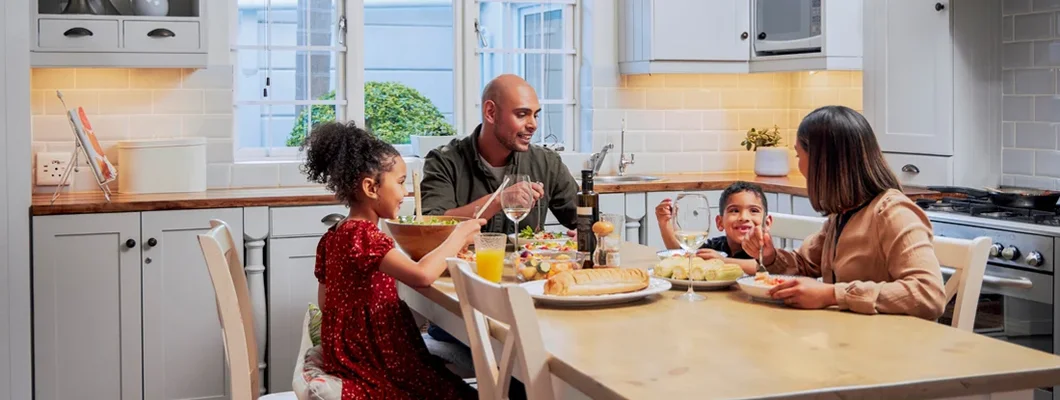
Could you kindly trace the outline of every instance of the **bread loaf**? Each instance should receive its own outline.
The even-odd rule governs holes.
[[[644,289],[649,285],[650,278],[646,271],[634,268],[602,268],[600,269],[592,269],[565,271],[550,278],[544,285],[544,294],[559,296],[586,296],[612,294],[632,292]]]

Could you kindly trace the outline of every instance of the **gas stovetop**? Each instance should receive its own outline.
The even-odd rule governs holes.
[[[989,199],[944,197],[940,200],[926,199],[917,199],[917,204],[926,211],[961,215],[1023,223],[1056,227],[1060,227],[1060,210],[1052,212],[1036,210],[1027,208],[1003,207],[992,204]]]

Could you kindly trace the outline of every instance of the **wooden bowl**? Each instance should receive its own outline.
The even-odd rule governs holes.
[[[397,247],[407,254],[412,260],[417,261],[444,242],[453,231],[456,225],[435,225],[404,223],[391,219],[386,219],[385,225],[394,239]],[[434,220],[447,221],[464,221],[470,219],[465,217],[435,216],[426,217]]]

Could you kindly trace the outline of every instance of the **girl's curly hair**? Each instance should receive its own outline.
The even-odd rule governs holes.
[[[300,149],[306,152],[306,159],[301,169],[307,176],[309,181],[324,184],[327,189],[335,193],[338,200],[347,204],[354,199],[363,179],[367,177],[373,178],[376,183],[380,182],[383,173],[389,171],[396,162],[395,157],[401,155],[394,147],[361,128],[351,121],[346,123],[332,122],[323,123],[315,127]]]

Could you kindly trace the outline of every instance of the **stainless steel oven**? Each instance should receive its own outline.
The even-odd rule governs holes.
[[[754,26],[755,38],[753,45],[755,53],[760,56],[767,55],[792,54],[814,52],[820,52],[822,47],[822,0],[756,0],[754,4]]]

